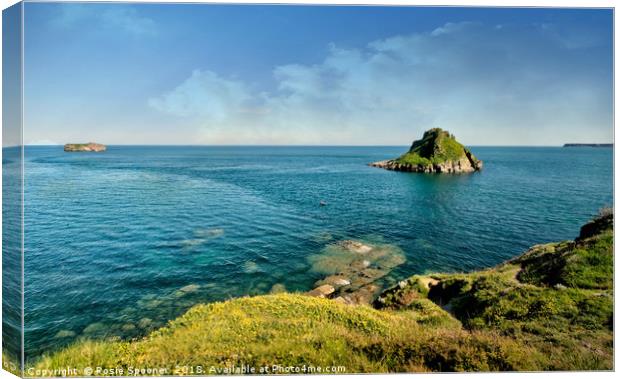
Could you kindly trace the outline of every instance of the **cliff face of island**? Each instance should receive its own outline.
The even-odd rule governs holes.
[[[79,341],[72,346],[25,365],[39,369],[74,367],[79,371],[89,367],[157,367],[167,369],[165,375],[194,374],[257,374],[262,367],[269,366],[267,373],[286,373],[277,371],[278,367],[309,365],[316,367],[342,366],[347,373],[443,371],[613,370],[613,214],[608,211],[583,227],[577,240],[535,245],[522,255],[493,268],[469,273],[443,273],[413,276],[382,293],[372,307],[367,305],[349,305],[339,299],[342,295],[328,291],[316,296],[288,293],[239,298],[223,302],[196,305],[185,314],[141,340],[129,341]],[[347,241],[345,248],[352,254],[373,254],[373,250]],[[205,373],[183,372],[183,367],[205,367]],[[229,371],[243,367],[249,371]]]
[[[464,173],[477,171],[481,169],[483,165],[482,161],[478,160],[469,150],[457,141],[453,135],[439,128],[434,128],[425,132],[422,139],[414,141],[409,151],[398,158],[394,159],[370,163],[370,166],[382,168],[397,171],[432,173]]]
[[[102,152],[107,150],[105,145],[92,142],[87,143],[79,144],[64,144],[64,151],[69,152]]]

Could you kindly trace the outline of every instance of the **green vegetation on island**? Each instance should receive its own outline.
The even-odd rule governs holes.
[[[417,172],[456,173],[476,171],[482,169],[482,161],[478,160],[469,150],[457,141],[453,135],[439,128],[434,128],[425,132],[422,139],[414,141],[409,151],[395,159],[371,163],[370,166],[384,168],[389,170]]]
[[[416,275],[385,291],[374,303],[374,308],[366,305],[348,305],[333,300],[288,293],[241,298],[217,303],[196,305],[184,315],[142,339],[133,341],[100,341],[84,340],[26,365],[26,374],[32,376],[47,370],[72,368],[81,375],[86,367],[113,368],[117,371],[90,372],[96,375],[128,375],[131,370],[153,367],[164,368],[167,374],[198,374],[239,373],[254,368],[254,374],[268,366],[268,373],[286,373],[287,367],[319,367],[352,373],[375,372],[561,370],[609,370],[613,368],[613,214],[607,212],[584,226],[576,240],[534,246],[524,254],[494,268],[468,273]]]
[[[87,143],[75,144],[64,144],[64,151],[69,152],[102,152],[106,150],[106,146],[105,145],[92,142]]]

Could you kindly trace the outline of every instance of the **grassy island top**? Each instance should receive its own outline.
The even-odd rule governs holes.
[[[179,372],[183,367],[202,366],[208,375],[211,369],[247,365],[258,369],[262,366],[342,366],[346,372],[569,370],[613,369],[613,214],[605,214],[585,226],[576,240],[534,246],[523,255],[494,268],[470,273],[417,275],[384,292],[373,307],[344,305],[335,301],[289,293],[242,298],[192,307],[187,313],[143,339],[129,342],[84,340],[51,355],[26,364],[26,368],[37,369],[100,367],[165,367],[168,374],[201,374],[196,372]]]
[[[452,134],[439,128],[434,128],[425,132],[422,139],[414,141],[409,151],[396,159],[397,162],[406,164],[427,166],[433,164],[440,164],[445,162],[456,161],[466,158],[468,152],[473,160],[478,160],[462,144],[458,142]]]

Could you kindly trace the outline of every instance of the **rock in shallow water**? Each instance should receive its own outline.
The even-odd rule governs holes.
[[[362,243],[358,241],[349,240],[346,240],[338,242],[338,245],[349,251],[361,254],[364,254],[369,252],[374,248],[370,246]]]
[[[152,319],[148,318],[141,318],[138,323],[138,327],[142,329],[145,329],[152,325]]]
[[[199,288],[200,290],[200,285],[194,284],[190,284],[180,288],[180,290],[179,291],[187,293],[194,292],[196,292]]]
[[[328,284],[324,284],[312,290],[307,293],[310,296],[325,298],[328,297],[334,293],[335,291],[334,287]]]
[[[350,272],[356,273],[370,267],[389,270],[405,262],[404,252],[398,246],[387,244],[379,244],[363,243],[356,241],[347,240],[327,245],[319,254],[315,254],[308,257],[312,272],[328,275],[341,274],[346,276]]]
[[[319,286],[324,284],[328,284],[333,286],[335,288],[346,286],[351,284],[351,282],[349,278],[343,275],[331,275],[321,280],[316,282],[315,285]]]
[[[248,274],[260,272],[262,271],[260,267],[256,262],[250,260],[243,263],[242,267],[243,271]]]
[[[286,288],[283,284],[277,283],[271,287],[270,293],[273,294],[284,293],[286,292]]]
[[[193,234],[197,237],[205,237],[210,239],[212,238],[216,238],[221,236],[224,235],[224,229],[220,228],[214,228],[210,229],[196,229]]]
[[[77,334],[76,333],[70,330],[61,330],[53,337],[58,339],[63,338],[73,337]]]
[[[91,335],[101,334],[105,332],[107,328],[106,328],[105,324],[99,322],[95,322],[95,323],[90,324],[84,329],[82,333],[84,334]]]
[[[314,296],[321,295],[320,287],[334,289],[327,296],[323,293],[321,297],[335,297],[340,302],[351,304],[372,303],[380,288],[374,283],[388,274],[395,267],[405,262],[404,252],[396,246],[388,244],[369,243],[351,240],[344,240],[326,246],[321,253],[310,256],[308,260],[312,266],[311,271],[328,275],[315,283],[319,287],[307,293]]]

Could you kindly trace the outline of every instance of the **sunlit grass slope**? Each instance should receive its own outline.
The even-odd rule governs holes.
[[[521,256],[495,268],[467,274],[440,274],[412,277],[405,284],[386,292],[377,303],[378,307],[389,309],[407,309],[419,299],[429,299],[440,305],[462,322],[464,328],[471,331],[494,332],[512,339],[522,345],[534,348],[546,357],[545,369],[611,369],[613,362],[613,215],[608,214],[585,226],[577,240],[535,246]]]

